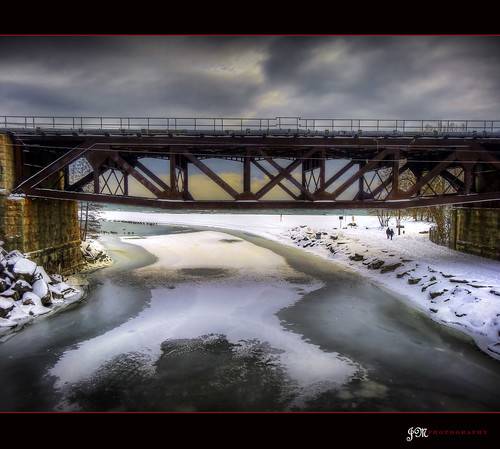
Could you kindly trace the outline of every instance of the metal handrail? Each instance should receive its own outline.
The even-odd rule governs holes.
[[[251,132],[284,131],[298,131],[306,133],[352,132],[415,133],[450,132],[473,132],[480,133],[487,132],[500,133],[500,120],[425,120],[403,119],[343,119],[288,117],[262,118],[222,117],[215,118],[197,117],[133,117],[111,116],[60,117],[54,116],[0,116],[0,130],[11,131],[28,130],[35,131],[39,130],[82,131],[90,131],[94,130],[160,132],[179,131],[220,132],[243,131]]]

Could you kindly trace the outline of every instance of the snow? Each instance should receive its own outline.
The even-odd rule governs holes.
[[[220,243],[229,240],[227,234],[215,232],[205,232],[200,234],[184,234],[173,237],[157,236],[151,236],[144,239],[123,238],[124,241],[137,244],[159,257],[158,261],[152,266],[167,269],[203,268],[209,268],[213,267],[226,269],[249,270],[263,273],[281,266],[283,262],[281,257],[270,251],[263,251],[256,246],[242,240],[234,240],[232,244],[220,245]],[[253,262],[250,266],[248,260]]]
[[[8,199],[11,200],[25,200],[26,196],[24,193],[20,194],[14,194],[12,193],[8,195]]]
[[[12,307],[12,302],[3,297],[0,297],[0,308],[8,309],[8,308]]]
[[[396,231],[393,239],[387,239],[385,229],[380,226],[377,217],[360,215],[344,217],[342,222],[334,215],[193,214],[177,214],[105,210],[101,218],[110,221],[180,225],[243,231],[299,248],[333,263],[339,264],[360,274],[373,283],[394,293],[402,300],[426,313],[432,319],[444,325],[460,330],[473,338],[480,349],[489,355],[500,360],[500,262],[455,251],[430,242],[427,233],[432,223],[401,219],[401,234],[396,228],[396,223],[393,218],[388,225]],[[154,254],[167,254],[157,249],[167,236],[127,241],[143,246]],[[184,242],[182,247],[177,239],[168,239],[170,253],[164,261],[167,265],[176,263],[176,252],[183,251],[190,243]],[[233,254],[232,264],[237,269],[246,255]],[[210,261],[230,260],[219,253],[213,253]],[[202,248],[209,254],[210,244],[209,239]],[[272,263],[272,258],[260,261],[264,269],[267,262]]]
[[[92,270],[106,267],[112,264],[115,261],[107,255],[104,247],[99,241],[95,240],[91,240],[82,242],[80,246],[85,260],[85,267],[83,271],[92,271]]]
[[[23,274],[31,276],[33,275],[37,267],[36,263],[28,259],[24,258],[20,258],[15,264],[13,267],[12,272],[15,274]]]
[[[50,277],[48,275],[43,267],[39,266],[37,266],[34,273],[36,277],[43,279],[46,283],[50,283],[51,281]]]
[[[33,293],[39,297],[40,298],[45,298],[48,294],[49,296],[49,289],[48,284],[42,279],[40,279],[35,281],[32,285],[33,289]]]

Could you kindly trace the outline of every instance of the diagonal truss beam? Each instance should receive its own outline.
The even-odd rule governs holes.
[[[256,161],[252,159],[252,163],[264,173],[270,180],[274,180],[275,176],[272,174],[264,167]],[[289,196],[295,200],[299,199],[300,198],[296,195],[284,185],[279,180],[277,184],[277,185],[285,191]]]
[[[139,161],[135,161],[135,166],[138,168],[148,176],[158,185],[166,191],[167,191],[171,190],[169,186],[160,178],[154,173],[145,166]]]
[[[309,191],[292,176],[292,172],[317,151],[317,148],[312,148],[299,158],[284,168],[278,164],[260,148],[256,149],[261,156],[275,168],[278,170],[278,175],[274,177],[271,181],[259,190],[255,195],[259,199],[267,193],[285,178],[286,178],[299,188],[306,198],[312,200],[313,196]]]
[[[120,157],[117,153],[113,153],[110,157],[115,163],[125,171],[132,176],[151,192],[158,198],[162,198],[164,196],[165,192],[159,189],[155,186],[147,179],[128,163]]]
[[[393,184],[393,188],[390,192],[388,196],[389,199],[396,199],[404,195],[404,191],[403,191],[398,188],[394,192],[394,167],[392,171],[390,176],[388,176],[386,180],[381,183],[381,184],[371,191],[371,195],[375,198],[385,189],[386,189],[389,184]],[[408,169],[408,165],[407,160],[398,170],[398,177]]]
[[[350,160],[347,164],[327,181],[326,181],[324,185],[324,189],[326,189],[354,166],[356,163]]]
[[[413,185],[407,192],[407,196],[411,197],[417,194],[421,188],[428,184],[451,164],[457,159],[456,152],[454,152],[448,156],[448,157],[438,164],[424,176]]]
[[[234,189],[214,172],[207,166],[203,163],[188,150],[186,148],[183,152],[179,153],[184,156],[191,162],[211,179],[218,185],[227,193],[235,199],[239,196],[239,193]]]
[[[90,172],[79,180],[73,184],[68,186],[66,189],[68,191],[81,191],[84,187],[92,182],[94,178],[94,173]]]
[[[95,149],[97,145],[94,140],[89,140],[71,150],[49,165],[43,168],[38,172],[20,184],[15,190],[15,192],[25,192],[29,189],[33,189],[44,181],[76,160],[92,149]]]
[[[359,170],[333,192],[330,196],[333,199],[335,199],[346,190],[355,182],[357,181],[369,171],[376,167],[391,151],[387,149],[383,149],[372,159],[367,163]]]
[[[465,190],[465,185],[463,181],[462,181],[456,176],[451,173],[447,170],[445,170],[440,174],[443,179],[445,179],[456,192],[461,192]]]

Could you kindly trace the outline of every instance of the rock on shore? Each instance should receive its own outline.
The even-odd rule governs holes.
[[[84,294],[79,289],[64,282],[60,275],[48,275],[43,267],[39,266],[25,255],[16,250],[8,252],[3,248],[3,242],[0,242],[0,336],[10,331],[15,330],[39,316],[50,313],[63,306],[81,299]]]

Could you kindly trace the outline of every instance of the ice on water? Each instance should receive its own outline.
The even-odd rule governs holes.
[[[342,385],[362,372],[362,367],[334,353],[326,352],[303,339],[301,335],[286,330],[280,323],[277,313],[281,309],[292,305],[310,291],[320,288],[322,284],[312,279],[305,283],[296,283],[294,273],[283,258],[271,251],[221,232],[205,231],[195,233],[155,236],[138,239],[126,239],[130,243],[142,246],[157,257],[157,263],[135,271],[135,275],[149,280],[154,273],[162,275],[151,278],[163,280],[158,285],[152,284],[152,297],[148,306],[136,317],[97,337],[80,343],[77,348],[67,351],[51,370],[51,374],[57,377],[56,388],[62,388],[90,378],[101,367],[121,354],[140,354],[143,360],[147,360],[145,367],[152,375],[155,363],[162,354],[161,344],[167,340],[197,338],[204,335],[224,335],[230,343],[245,345],[246,341],[262,341],[274,350],[273,360],[280,365],[300,389],[325,385],[330,388]],[[219,276],[197,276],[195,271],[209,268],[222,270]]]

